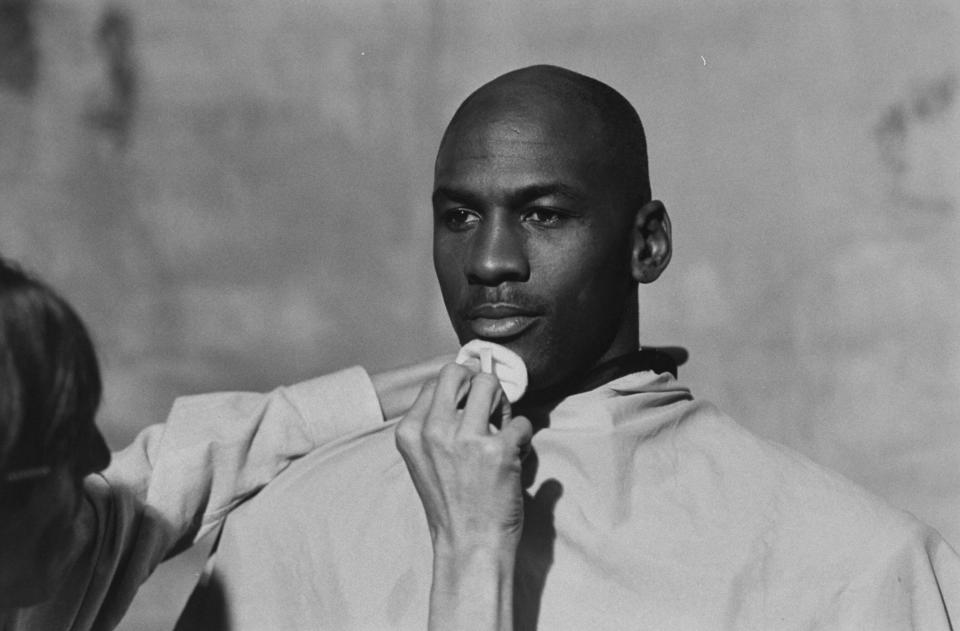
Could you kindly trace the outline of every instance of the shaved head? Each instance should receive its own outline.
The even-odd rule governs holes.
[[[591,137],[599,150],[600,162],[597,167],[611,172],[625,189],[628,203],[632,206],[643,204],[651,200],[645,135],[641,120],[633,106],[617,91],[603,82],[561,67],[546,65],[536,65],[509,72],[494,79],[473,92],[458,108],[444,134],[440,147],[441,154],[447,142],[461,142],[464,135],[480,126],[495,124],[517,117],[531,117],[550,122],[558,134],[578,133]]]

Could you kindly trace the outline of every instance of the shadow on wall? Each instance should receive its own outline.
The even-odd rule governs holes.
[[[957,161],[950,159],[950,152],[955,151],[958,140],[948,127],[950,110],[955,106],[960,80],[956,71],[950,71],[932,80],[919,84],[909,97],[891,105],[876,126],[874,131],[880,154],[881,161],[891,176],[889,180],[890,195],[894,202],[928,212],[944,214],[955,211],[951,194],[947,188],[955,182]],[[923,151],[918,151],[918,144],[922,146]]]
[[[0,85],[10,90],[29,96],[37,84],[39,69],[39,52],[35,41],[34,14],[34,0],[8,0],[0,4]]]
[[[134,32],[132,20],[127,12],[117,7],[107,7],[102,14],[96,33],[96,43],[103,62],[108,80],[105,94],[101,94],[98,101],[89,105],[85,117],[89,125],[109,137],[116,148],[121,149],[127,146],[136,108],[138,91],[138,71],[134,50]]]

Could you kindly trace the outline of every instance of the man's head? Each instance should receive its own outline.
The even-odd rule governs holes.
[[[87,474],[106,467],[110,454],[93,421],[100,400],[101,385],[97,358],[84,325],[68,304],[48,287],[0,258],[0,516],[0,609],[29,605],[45,598],[62,578],[64,567],[71,560],[66,553],[76,531],[74,520],[81,501],[81,482]]]
[[[476,337],[500,343],[519,353],[528,366],[533,391],[574,379],[598,363],[637,349],[636,283],[654,281],[668,264],[671,252],[669,222],[662,204],[651,200],[643,127],[634,109],[619,93],[603,83],[565,69],[549,66],[534,66],[506,74],[477,89],[459,108],[445,133],[436,160],[434,194],[434,263],[447,309],[461,344]]]

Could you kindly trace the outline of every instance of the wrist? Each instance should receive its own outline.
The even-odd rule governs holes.
[[[436,533],[433,539],[434,559],[446,562],[509,562],[513,561],[519,541],[519,533],[496,532],[482,534],[475,533],[469,536],[450,536],[443,533]]]
[[[455,544],[446,541],[438,540],[434,542],[434,563],[456,568],[460,567],[475,566],[489,569],[502,566],[512,568],[515,558],[517,545],[514,541],[505,538],[501,540],[487,540],[480,542],[474,542],[468,545],[463,543]]]
[[[488,546],[475,546],[469,549],[451,548],[439,553],[435,547],[429,629],[434,630],[473,630],[484,629],[504,631],[512,628],[513,579],[516,547],[492,548]]]

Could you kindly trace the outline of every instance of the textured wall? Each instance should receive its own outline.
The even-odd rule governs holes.
[[[147,423],[161,420],[174,395],[229,387],[263,389],[355,362],[383,368],[454,347],[430,268],[428,203],[433,155],[445,122],[467,92],[498,73],[537,61],[555,63],[597,76],[621,90],[638,108],[648,127],[654,191],[673,214],[677,253],[664,279],[640,292],[643,340],[684,344],[692,351],[684,378],[756,432],[794,446],[931,522],[955,542],[960,542],[960,10],[952,0],[805,0],[484,2],[288,1],[7,0],[0,5],[0,251],[29,262],[72,298],[95,332],[106,367],[107,400],[101,420],[116,447]],[[188,556],[148,584],[127,628],[166,628],[197,563]]]

